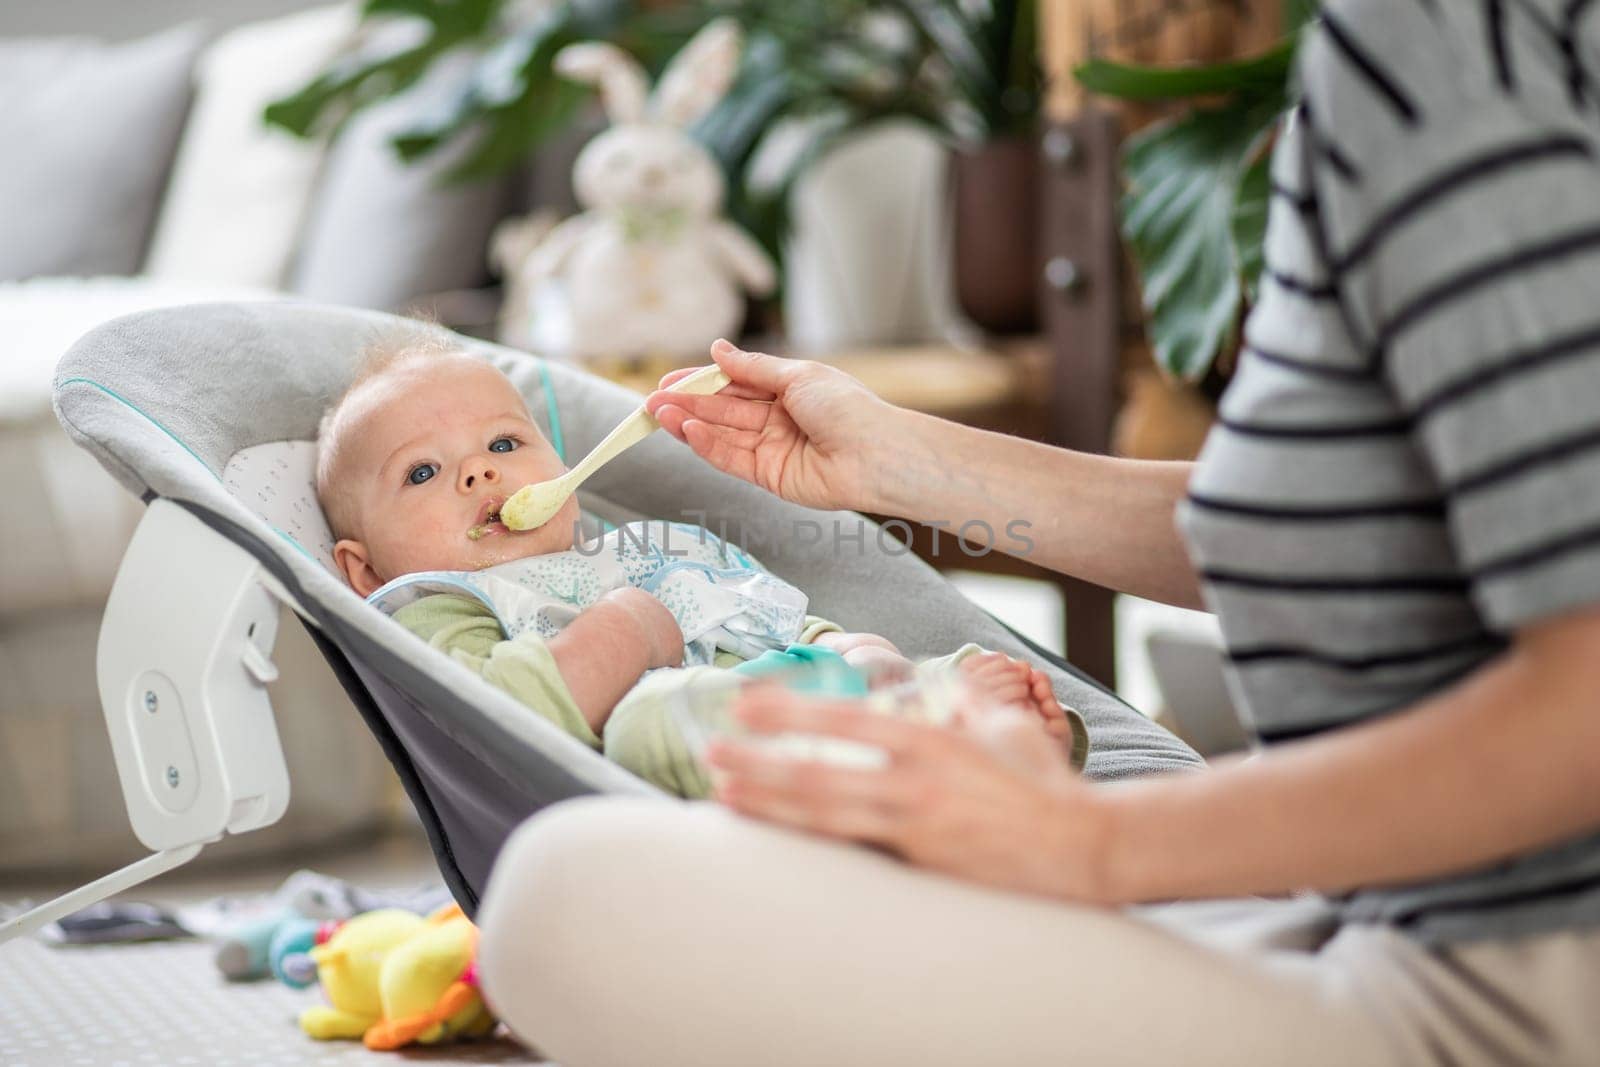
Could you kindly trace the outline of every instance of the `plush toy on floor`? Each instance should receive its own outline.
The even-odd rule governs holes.
[[[288,979],[281,968],[285,957],[309,951],[321,921],[347,919],[359,910],[346,884],[311,871],[296,871],[276,890],[264,915],[258,907],[253,915],[228,923],[212,936],[215,948],[214,960],[221,974],[230,981],[248,981],[274,975],[298,988],[304,984]]]
[[[215,947],[214,961],[222,975],[230,981],[251,981],[272,975],[294,988],[303,988],[315,981],[315,969],[304,956],[316,942],[316,933],[323,923],[344,921],[359,913],[391,906],[424,915],[450,902],[450,894],[441,883],[412,888],[371,891],[311,870],[296,871],[265,902],[225,902],[230,909],[216,929],[207,932]]]
[[[341,924],[309,953],[330,1005],[308,1008],[300,1017],[301,1028],[318,1040],[359,1038],[372,1050],[392,1050],[411,1043],[432,1044],[455,1038],[483,1036],[497,1025],[476,987],[475,964],[478,930],[453,903],[424,918],[396,908],[365,913]]]
[[[382,909],[365,913],[339,925],[308,953],[329,1005],[310,1007],[300,1014],[300,1025],[308,1035],[320,1040],[361,1038],[382,1015],[379,979],[381,969],[390,952],[425,925],[424,918],[403,909]]]

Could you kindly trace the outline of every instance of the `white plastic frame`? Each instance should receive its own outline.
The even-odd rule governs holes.
[[[183,863],[226,833],[242,833],[276,823],[287,807],[290,784],[266,688],[278,675],[271,658],[282,604],[298,609],[292,598],[253,557],[176,503],[159,498],[150,503],[130,542],[107,602],[98,644],[96,676],[125,804],[136,836],[155,854],[0,925],[0,944]]]

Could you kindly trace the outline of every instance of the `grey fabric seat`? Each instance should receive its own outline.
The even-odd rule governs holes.
[[[366,604],[293,535],[267,521],[247,496],[222,478],[234,456],[271,442],[310,442],[325,405],[346,386],[364,344],[403,321],[372,312],[293,303],[200,305],[142,313],[113,321],[87,334],[61,359],[54,387],[55,412],[69,435],[142,500],[168,497],[259,560],[293,596],[315,641],[393,764],[424,824],[446,882],[471,915],[499,849],[518,822],[547,805],[593,792],[659,793],[593,752]],[[851,629],[883,633],[914,658],[945,652],[968,640],[1033,660],[1050,674],[1059,698],[1082,711],[1091,734],[1088,776],[1111,779],[1199,765],[1191,749],[1062,662],[1030,645],[967,600],[939,574],[856,513],[823,513],[795,507],[708,467],[666,434],[656,434],[592,477],[580,495],[585,510],[615,523],[648,516],[699,522],[746,548],[811,597],[811,609]],[[570,460],[580,457],[638,403],[637,395],[583,371],[463,337],[462,346],[507,372],[548,434],[553,411]],[[152,613],[184,610],[172,603],[152,606]]]

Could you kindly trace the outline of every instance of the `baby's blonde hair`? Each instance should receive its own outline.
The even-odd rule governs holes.
[[[413,325],[391,329],[375,337],[361,351],[355,373],[345,388],[327,407],[320,421],[317,434],[316,495],[336,540],[355,534],[353,502],[341,469],[346,458],[338,418],[347,401],[364,386],[414,361],[427,361],[464,353],[445,330],[420,322]]]

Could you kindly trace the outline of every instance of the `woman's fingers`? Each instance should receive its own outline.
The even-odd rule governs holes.
[[[782,392],[793,381],[803,365],[802,362],[765,354],[743,351],[724,339],[714,343],[710,351],[712,358],[733,381],[719,392],[726,395],[771,399]],[[700,368],[686,367],[670,371],[660,379],[658,389],[665,389]]]
[[[711,395],[744,398],[771,401],[776,397],[771,391],[736,384],[728,384],[714,394],[687,394],[679,393],[675,395]],[[684,367],[669,372],[659,380],[657,388],[649,395],[653,397],[656,393],[670,391],[668,387],[702,367]]]
[[[716,794],[720,801],[744,813],[816,832],[886,843],[901,824],[908,806],[912,787],[903,771],[840,767],[763,750],[759,745],[719,740],[712,745],[706,756],[718,782]]]
[[[1090,789],[1074,779],[1060,746],[1041,728],[1037,715],[1014,708],[965,713],[959,732],[870,712],[866,701],[821,701],[766,682],[742,690],[734,714],[758,734],[796,732],[870,744],[890,753],[888,765],[869,769],[798,759],[757,741],[721,739],[707,753],[718,800],[743,814],[832,838],[880,845],[916,865],[973,881],[1040,895],[1090,901],[1108,899],[1098,867],[1109,824],[1092,809]]]
[[[772,402],[718,394],[698,395],[661,391],[646,397],[645,408],[664,426],[669,426],[669,420],[690,417],[738,429],[760,429],[765,426],[773,410]]]
[[[794,732],[856,741],[883,749],[892,758],[903,757],[936,742],[941,732],[927,725],[866,711],[855,701],[823,701],[803,697],[777,686],[752,686],[740,694],[734,713],[752,732],[760,734]]]
[[[757,468],[754,447],[748,438],[752,431],[729,430],[693,418],[681,423],[676,435],[700,457],[717,469],[752,483],[756,483]]]
[[[782,394],[803,370],[805,362],[741,350],[726,340],[718,340],[710,349],[713,360],[725,371],[735,384]]]
[[[706,759],[712,767],[735,780],[739,786],[760,787],[782,793],[888,805],[902,804],[908,798],[904,786],[893,773],[885,770],[833,765],[818,760],[801,758],[768,749],[763,744],[719,739],[708,747]]]

